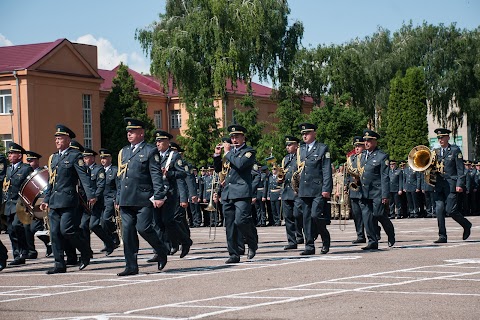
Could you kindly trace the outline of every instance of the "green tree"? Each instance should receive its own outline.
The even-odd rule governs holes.
[[[248,93],[241,99],[236,102],[242,107],[234,109],[234,123],[241,125],[247,129],[248,144],[255,148],[257,147],[259,142],[262,137],[262,132],[266,124],[258,121],[258,107],[255,106],[255,102],[252,93],[250,88]]]
[[[138,90],[135,86],[135,81],[128,71],[128,67],[122,63],[118,66],[117,75],[112,79],[113,84],[111,92],[106,97],[103,110],[100,115],[101,125],[101,135],[102,147],[109,149],[111,152],[116,153],[127,143],[126,138],[124,117],[133,117],[141,120],[146,123],[146,128],[145,141],[152,141],[154,134],[154,125],[152,119],[147,116],[146,109],[146,103],[140,99]]]
[[[391,89],[387,115],[388,121],[388,125],[386,131],[387,151],[392,159],[406,159],[410,150],[417,145],[428,145],[428,134],[427,111],[426,97],[425,78],[422,68],[415,67],[407,69],[405,76],[403,77],[400,71],[391,82]]]
[[[344,163],[346,160],[346,154],[352,150],[352,138],[357,135],[361,135],[363,130],[366,126],[369,118],[361,111],[348,105],[352,98],[348,94],[335,99],[329,96],[325,98],[325,106],[320,108],[315,108],[311,113],[307,120],[312,123],[318,125],[317,134],[317,140],[328,145],[330,151],[332,162],[339,163]]]
[[[213,144],[206,144],[213,140],[202,135],[216,134],[218,130],[216,121],[208,123],[198,117],[198,113],[215,119],[215,113],[209,109],[208,99],[214,98],[224,100],[228,79],[234,87],[238,79],[248,83],[254,74],[261,80],[271,78],[275,80],[277,75],[279,56],[284,47],[288,25],[288,15],[290,11],[287,1],[267,0],[167,0],[166,5],[166,13],[160,15],[160,20],[145,29],[137,30],[136,35],[146,53],[150,55],[152,61],[151,72],[160,79],[164,87],[172,86],[176,88],[189,113],[189,126],[196,126],[197,137],[187,132],[189,139],[185,139],[188,158],[199,159],[203,156],[204,162],[208,158],[214,144],[218,142],[218,135]],[[199,110],[204,107],[208,109]],[[191,155],[193,149],[195,154]]]

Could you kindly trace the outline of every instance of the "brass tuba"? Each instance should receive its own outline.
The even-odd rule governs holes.
[[[267,163],[272,165],[272,169],[275,169],[277,172],[277,182],[279,183],[283,183],[285,179],[285,175],[286,171],[284,170],[283,166],[279,166],[277,165],[275,157],[271,156],[265,159]]]
[[[360,179],[363,174],[364,170],[364,167],[361,167],[360,161],[361,159],[361,154],[357,155],[357,159],[356,168],[353,168],[351,157],[347,157],[346,167],[345,169],[346,173],[350,174],[355,180],[356,181],[349,183],[349,188],[354,191],[359,191]]]
[[[425,182],[431,186],[435,186],[436,180],[437,167],[436,162],[436,154],[427,147],[423,145],[420,145],[415,147],[409,152],[408,157],[408,163],[411,168],[415,171],[419,172],[423,172],[425,176]]]

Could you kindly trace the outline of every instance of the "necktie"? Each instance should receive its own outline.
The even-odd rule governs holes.
[[[445,153],[445,148],[442,148],[441,151],[441,156],[443,157]]]

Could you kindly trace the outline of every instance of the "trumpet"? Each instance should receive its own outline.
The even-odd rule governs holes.
[[[215,172],[214,171],[212,178],[210,194],[210,199],[208,204],[205,210],[210,212],[210,221],[209,236],[209,240],[214,241],[216,237],[217,215],[217,209],[215,205],[213,204],[213,200],[214,192],[216,191],[215,188],[218,184],[219,179],[220,175]],[[214,228],[213,237],[211,236],[212,230],[212,219],[214,224]]]
[[[116,232],[118,236],[120,241],[120,245],[123,245],[123,237],[122,224],[122,220],[119,208],[118,209],[116,205],[115,208],[115,214],[113,218],[116,226]]]

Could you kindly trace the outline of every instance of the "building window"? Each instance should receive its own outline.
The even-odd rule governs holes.
[[[5,135],[0,135],[1,142],[1,146],[4,150],[8,150],[8,148],[13,141],[12,140],[12,136],[9,134],[3,134]]]
[[[83,119],[84,144],[83,142],[83,144],[85,148],[92,148],[92,121],[91,100],[91,95],[83,95],[82,99]]]
[[[156,129],[162,129],[162,112],[161,110],[157,110],[155,111],[154,112],[154,122]]]
[[[181,128],[181,115],[180,110],[172,110],[171,113],[171,127],[172,129]]]
[[[8,114],[11,112],[12,108],[12,97],[11,90],[9,89],[7,90],[0,90],[0,114]]]

